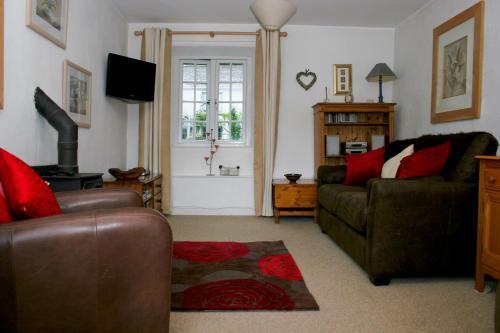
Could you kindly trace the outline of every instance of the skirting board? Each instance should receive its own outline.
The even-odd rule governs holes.
[[[173,215],[208,215],[212,216],[213,215],[217,216],[219,215],[224,216],[222,215],[233,216],[254,216],[256,211],[252,208],[212,208],[190,207],[173,207],[171,213]]]

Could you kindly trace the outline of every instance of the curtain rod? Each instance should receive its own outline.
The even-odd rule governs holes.
[[[221,31],[170,31],[169,34],[172,35],[208,35],[212,38],[213,38],[217,35],[236,35],[255,36],[259,35],[259,32],[241,32]],[[135,31],[134,34],[136,36],[142,36],[144,35],[144,31]],[[287,37],[289,33],[285,32],[280,32],[280,37]]]

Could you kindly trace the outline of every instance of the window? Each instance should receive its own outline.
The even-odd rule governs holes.
[[[181,65],[181,75],[182,79],[180,94],[181,98],[180,109],[180,142],[187,143],[205,142],[208,131],[213,129],[221,143],[236,144],[244,143],[246,139],[246,91],[247,87],[246,80],[246,60],[182,60]]]

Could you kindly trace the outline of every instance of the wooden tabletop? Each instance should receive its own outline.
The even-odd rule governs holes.
[[[316,184],[316,181],[313,179],[299,179],[297,182],[298,185],[303,184],[307,185]],[[279,185],[286,184],[290,184],[290,182],[286,179],[273,179],[273,184],[277,184]]]
[[[475,156],[476,159],[485,160],[500,160],[500,156]]]

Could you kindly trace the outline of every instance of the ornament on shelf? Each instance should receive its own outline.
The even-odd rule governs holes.
[[[208,176],[216,176],[212,172],[213,159],[214,155],[218,150],[219,146],[216,142],[216,138],[214,134],[214,130],[212,128],[210,132],[211,133],[206,132],[207,138],[210,142],[210,147],[209,156],[205,156],[204,159],[206,163],[209,167],[209,174],[206,175]]]
[[[354,101],[354,97],[352,92],[352,88],[351,87],[345,96],[345,103],[353,103]]]

